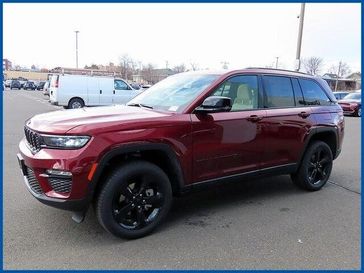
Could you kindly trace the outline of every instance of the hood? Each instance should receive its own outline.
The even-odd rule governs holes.
[[[338,101],[339,105],[341,103],[361,103],[361,100],[349,99],[342,99],[344,100],[340,100]]]
[[[162,113],[147,109],[136,107],[117,105],[114,106],[94,107],[75,109],[63,110],[40,114],[35,116],[26,122],[26,126],[34,130],[42,133],[59,134],[63,134],[76,127],[83,125],[93,125],[86,127],[90,128],[94,125],[98,125],[104,127],[111,125],[126,123],[130,123],[134,124],[138,121],[150,119],[154,119],[173,115],[166,113]]]

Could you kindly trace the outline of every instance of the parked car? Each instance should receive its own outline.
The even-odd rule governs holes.
[[[146,84],[144,85],[143,85],[140,87],[144,90],[148,89],[153,85]]]
[[[25,90],[29,90],[27,89],[31,90],[35,90],[36,88],[36,84],[35,86],[34,82],[30,81],[28,81],[24,83],[23,88]]]
[[[338,101],[339,104],[342,108],[344,112],[344,114],[350,115],[354,115],[360,117],[361,117],[361,92],[353,92],[355,93],[351,93],[346,96],[341,100]]]
[[[44,86],[46,82],[44,81],[40,81],[38,84],[36,89],[39,90],[43,90]]]
[[[337,100],[341,100],[342,99],[347,95],[350,93],[346,91],[336,91],[338,92],[333,92],[333,93]]]
[[[13,89],[20,89],[22,88],[21,83],[17,80],[12,80],[10,86],[11,91]]]
[[[17,79],[20,83],[21,84],[21,88],[23,88],[24,84],[28,81],[28,79],[21,77],[17,78]]]
[[[5,87],[11,88],[10,87],[12,80],[10,79],[8,80],[6,80],[5,83]]]
[[[48,81],[46,81],[43,87],[43,94],[46,96],[50,96],[50,82]]]
[[[36,199],[50,206],[74,211],[73,219],[78,222],[82,221],[90,204],[94,203],[97,219],[107,231],[119,237],[136,238],[147,235],[159,225],[166,216],[171,206],[172,197],[206,185],[230,181],[240,182],[245,178],[261,177],[265,175],[289,174],[296,185],[308,191],[319,191],[328,181],[333,165],[333,161],[340,154],[344,133],[344,115],[329,86],[324,80],[301,73],[270,69],[246,69],[236,71],[220,72],[204,71],[180,73],[169,77],[156,84],[125,105],[58,111],[37,115],[25,122],[25,138],[20,142],[18,158],[27,188]]]
[[[111,77],[102,77],[82,75],[53,75],[50,82],[50,100],[52,104],[59,105],[69,109],[81,108],[85,106],[95,106],[117,104],[125,104],[141,92],[141,91],[133,89],[127,82],[122,79],[115,79]]]

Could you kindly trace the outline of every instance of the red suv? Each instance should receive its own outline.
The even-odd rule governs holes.
[[[37,115],[27,121],[25,125],[25,138],[20,142],[18,158],[27,188],[36,199],[48,205],[73,211],[73,219],[79,222],[83,220],[89,205],[93,203],[99,223],[109,232],[119,237],[136,238],[148,234],[166,217],[171,205],[172,197],[200,186],[232,180],[240,182],[244,178],[260,177],[264,175],[290,174],[294,183],[308,191],[315,191],[324,186],[330,176],[333,160],[340,154],[344,131],[344,121],[343,112],[325,81],[305,74],[281,70],[252,68],[242,70],[218,72],[204,71],[182,73],[169,77],[153,86],[135,98],[126,105],[58,111]]]

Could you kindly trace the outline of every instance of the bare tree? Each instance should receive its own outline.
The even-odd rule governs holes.
[[[149,63],[149,64],[145,66],[144,65],[142,70],[141,72],[142,78],[148,82],[149,83],[154,83],[153,80],[153,71],[155,68],[153,64]]]
[[[319,57],[316,57],[312,56],[314,57],[310,57],[303,60],[303,65],[307,73],[312,75],[316,75],[321,71],[323,64],[323,59]]]
[[[172,70],[177,73],[185,72],[186,70],[186,68],[184,64],[180,64],[180,65],[175,66]]]
[[[191,69],[194,71],[199,70],[199,65],[198,64],[194,62],[190,62]]]
[[[333,65],[329,68],[328,72],[336,75],[340,78],[341,78],[347,75],[351,72],[351,70],[348,64],[340,61],[339,64]]]

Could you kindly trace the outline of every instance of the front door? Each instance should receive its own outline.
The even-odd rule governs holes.
[[[207,114],[192,114],[193,158],[193,177],[195,182],[256,170],[260,169],[260,162],[264,145],[264,141],[261,131],[261,123],[266,115],[265,110],[260,109],[261,98],[260,91],[258,87],[258,77],[254,75],[233,76],[225,81],[214,91],[209,95],[230,97],[232,101],[232,108],[230,112],[226,112]]]
[[[125,104],[131,100],[133,98],[140,92],[137,90],[132,89],[129,85],[122,80],[115,80],[114,83],[113,99],[113,103],[118,104]]]

